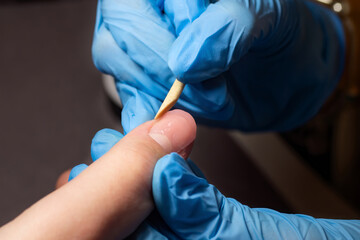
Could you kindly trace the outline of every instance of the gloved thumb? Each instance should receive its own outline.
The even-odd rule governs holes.
[[[257,0],[250,4],[246,1],[228,0],[221,0],[209,5],[205,11],[182,31],[174,42],[169,53],[168,65],[178,79],[186,83],[194,83],[209,79],[217,76],[230,68],[232,64],[240,60],[240,58],[246,54],[253,45],[255,40],[262,38],[268,34],[269,30],[275,23],[275,17],[270,10],[265,14],[260,14],[264,9],[272,9],[273,1],[266,1],[260,4]]]
[[[197,176],[184,159],[174,153],[166,156],[157,162],[154,170],[153,179],[153,195],[156,207],[163,219],[174,232],[182,239],[212,239],[212,237],[206,235],[211,232],[215,231],[223,221],[221,212],[225,204],[228,204],[226,199],[214,186],[210,184],[203,178]],[[206,230],[213,229],[213,231],[203,231]]]

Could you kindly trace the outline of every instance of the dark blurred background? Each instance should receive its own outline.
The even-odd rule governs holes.
[[[58,175],[64,170],[80,163],[90,161],[89,149],[91,140],[96,131],[104,127],[119,128],[118,119],[112,113],[102,89],[100,74],[93,65],[91,59],[91,49],[92,33],[95,16],[96,1],[85,0],[63,1],[6,1],[0,3],[0,106],[1,111],[0,126],[0,225],[12,219],[22,211],[43,196],[52,191]]]
[[[121,131],[119,111],[108,99],[101,82],[101,73],[92,65],[91,54],[92,35],[95,18],[96,0],[1,0],[0,8],[0,130],[0,226],[14,218],[33,203],[53,190],[57,177],[65,170],[83,162],[90,163],[90,142],[95,133],[102,128],[113,128]],[[252,207],[267,207],[284,212],[294,212],[294,210],[275,189],[264,175],[256,166],[250,156],[223,130],[199,127],[198,134],[192,157],[204,172],[210,182],[216,185],[224,194]]]

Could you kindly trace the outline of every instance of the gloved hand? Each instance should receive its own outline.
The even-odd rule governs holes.
[[[284,130],[292,128],[303,123],[314,115],[328,96],[333,90],[341,75],[344,61],[344,35],[340,20],[334,13],[307,0],[221,0],[217,1],[201,0],[185,1],[179,0],[99,0],[93,47],[93,60],[98,69],[115,77],[117,89],[124,105],[122,123],[126,133],[143,122],[153,118],[176,76],[187,85],[176,107],[189,111],[199,122],[223,127],[240,129],[244,131],[277,130]]]
[[[187,162],[176,153],[172,153],[159,160],[154,169],[152,184],[153,195],[157,211],[152,214],[137,230],[132,236],[133,239],[272,239],[357,239],[360,235],[360,220],[341,220],[319,219],[304,215],[292,214],[283,214],[270,209],[253,209],[241,204],[235,200],[224,196],[212,185],[205,180],[197,167],[191,161]],[[91,150],[93,159],[97,159],[107,152],[123,135],[113,130],[102,130],[94,137]],[[84,165],[74,168],[70,175],[71,179],[84,169]]]
[[[304,215],[294,214],[285,214],[269,209],[253,209],[241,204],[234,199],[227,198],[220,193],[214,186],[210,184],[204,179],[196,176],[186,162],[176,154],[172,156],[168,156],[161,159],[156,165],[153,176],[153,195],[156,206],[160,214],[171,230],[181,239],[357,239],[360,235],[360,220],[341,220],[319,219]]]

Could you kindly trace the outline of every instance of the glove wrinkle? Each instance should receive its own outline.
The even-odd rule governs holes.
[[[195,176],[186,162],[178,155],[173,153],[159,160],[155,167],[153,177],[153,192],[154,200],[160,214],[169,227],[173,231],[182,239],[300,239],[355,239],[360,233],[360,220],[340,220],[318,219],[309,216],[297,214],[288,214],[280,213],[274,210],[263,208],[251,208],[236,201],[235,199],[227,198],[220,193],[216,188],[205,180]]]

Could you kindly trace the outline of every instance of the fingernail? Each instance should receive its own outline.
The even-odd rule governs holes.
[[[158,143],[167,153],[180,151],[186,147],[193,142],[196,136],[196,124],[194,120],[191,115],[183,111],[179,110],[174,110],[167,113],[155,123],[152,127],[149,132],[150,137]]]

